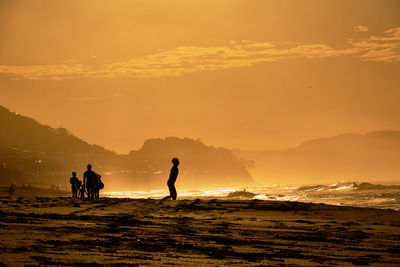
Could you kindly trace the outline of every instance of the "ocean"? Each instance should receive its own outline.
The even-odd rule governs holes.
[[[178,199],[193,198],[203,198],[208,199],[212,198],[231,199],[250,199],[288,201],[294,201],[320,203],[335,205],[348,206],[367,207],[383,209],[392,209],[400,211],[400,184],[379,184],[348,182],[342,182],[329,185],[283,185],[261,186],[255,186],[243,188],[218,188],[210,189],[180,190],[177,185],[178,195]],[[160,198],[169,194],[167,190],[152,190],[148,191],[108,191],[102,192],[102,197],[135,198]]]

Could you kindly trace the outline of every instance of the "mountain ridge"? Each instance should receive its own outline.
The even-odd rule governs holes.
[[[329,137],[315,139],[304,142],[295,147],[281,150],[250,151],[242,150],[236,150],[235,153],[245,159],[254,161],[256,167],[250,171],[257,181],[264,183],[270,183],[281,182],[290,183],[307,182],[311,183],[316,182],[334,182],[346,180],[376,181],[383,179],[400,179],[400,131],[388,130],[374,131],[364,134],[345,134]]]
[[[0,123],[6,127],[0,133],[0,146],[15,147],[27,149],[32,151],[49,153],[53,152],[64,152],[75,153],[83,149],[87,150],[91,152],[99,153],[116,154],[110,150],[108,150],[101,146],[95,144],[91,144],[73,135],[66,128],[53,128],[47,125],[41,123],[29,117],[27,117],[11,111],[0,105]]]

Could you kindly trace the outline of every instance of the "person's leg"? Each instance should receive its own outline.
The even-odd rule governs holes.
[[[172,184],[169,189],[170,191],[170,195],[173,200],[176,200],[177,196],[176,188],[175,188],[174,184]]]
[[[172,200],[176,200],[177,194],[176,189],[173,183],[168,183],[169,191],[170,193],[169,198],[174,199]]]
[[[92,199],[92,187],[90,186],[88,186],[87,189],[88,198],[91,199]]]
[[[167,196],[161,199],[162,200],[167,200],[171,198],[171,196]]]
[[[95,197],[95,188],[94,184],[91,184],[90,190],[91,194],[91,199],[94,199]]]
[[[168,180],[167,185],[168,186],[170,193],[171,194],[161,199],[164,200],[171,199],[172,198],[171,193],[170,183]]]

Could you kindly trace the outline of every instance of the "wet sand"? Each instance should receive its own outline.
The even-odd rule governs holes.
[[[12,196],[2,195],[0,199],[0,265],[29,265],[33,266],[44,265],[68,266],[73,265],[136,265],[233,266],[237,265],[254,266],[285,266],[302,265],[311,266],[352,265],[393,266],[400,265],[400,212],[365,208],[343,207],[295,202],[264,201],[258,200],[223,200],[219,199],[205,200],[193,199],[161,202],[153,199],[129,199],[103,198],[95,201],[74,199],[57,196],[50,197]]]

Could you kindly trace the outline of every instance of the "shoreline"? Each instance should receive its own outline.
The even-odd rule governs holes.
[[[182,196],[178,195],[178,200],[192,200],[199,199],[205,201],[215,199],[223,201],[250,201],[289,202],[293,203],[297,202],[301,203],[323,205],[327,205],[339,207],[367,208],[382,210],[390,210],[400,212],[400,210],[397,206],[393,207],[382,207],[371,205],[352,204],[344,203],[344,204],[333,201],[327,202],[323,202],[322,199],[304,199],[296,200],[298,199],[289,200],[257,198],[236,197],[222,196],[209,195],[195,196],[197,195],[190,196],[186,195]],[[8,193],[4,186],[0,192],[0,199],[13,199],[17,200],[19,198],[49,198],[60,197],[68,199],[68,198],[72,199],[71,192],[63,190],[57,190],[45,188],[34,188],[36,187],[22,189],[18,189],[12,194]],[[110,192],[100,193],[100,199],[115,199],[138,200],[161,200],[163,196],[168,194],[168,190],[155,190],[158,191],[164,191],[165,194],[156,197],[138,196],[137,197],[133,196],[131,197],[110,195]],[[87,196],[85,199],[75,199],[83,201],[87,200]]]

